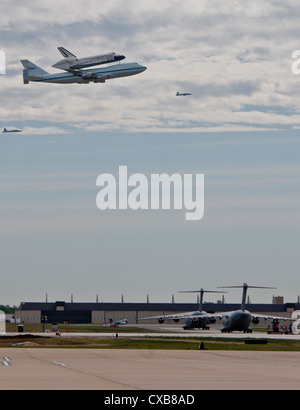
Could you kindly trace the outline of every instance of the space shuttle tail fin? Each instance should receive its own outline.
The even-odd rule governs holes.
[[[67,50],[63,47],[58,47],[58,49],[65,59],[66,58],[71,57],[76,58],[76,56]]]

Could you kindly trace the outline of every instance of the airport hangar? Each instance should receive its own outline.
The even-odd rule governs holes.
[[[45,322],[50,323],[97,324],[107,324],[113,321],[127,319],[129,324],[137,324],[139,319],[144,317],[159,316],[176,313],[197,311],[199,307],[197,303],[136,303],[107,303],[103,302],[89,303],[81,303],[73,302],[58,301],[54,302],[22,302],[19,309],[15,311],[15,320],[21,323],[41,323]],[[293,310],[300,310],[300,303],[275,303],[268,304],[246,304],[246,309],[253,313],[268,315],[287,317],[291,317]],[[239,304],[216,303],[203,303],[203,310],[209,313],[223,312],[241,309]],[[157,323],[157,320],[151,320],[146,323]]]

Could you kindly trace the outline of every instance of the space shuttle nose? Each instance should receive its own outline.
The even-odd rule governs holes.
[[[115,57],[115,61],[117,61],[122,60],[126,58],[124,55],[118,55],[116,56]]]

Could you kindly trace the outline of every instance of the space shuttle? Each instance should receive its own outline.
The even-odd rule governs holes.
[[[88,57],[79,58],[63,47],[58,47],[58,49],[64,58],[60,60],[56,63],[52,65],[52,67],[68,71],[80,70],[80,69],[89,67],[108,63],[112,63],[116,61],[119,61],[125,58],[125,56],[117,54],[113,52],[105,54]]]

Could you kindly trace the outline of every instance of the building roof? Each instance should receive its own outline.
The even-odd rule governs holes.
[[[198,310],[198,303],[112,303],[99,302],[93,303],[82,303],[57,301],[55,302],[22,302],[20,306],[20,310],[30,310],[53,311],[63,308],[64,311],[101,311],[149,311],[172,312],[176,311],[180,312],[189,311],[194,311]],[[294,303],[286,303],[284,304],[246,304],[246,310],[253,312],[286,312],[288,308],[300,310],[300,304]],[[241,305],[239,304],[234,304],[204,303],[202,309],[210,313],[228,311],[240,309]]]

